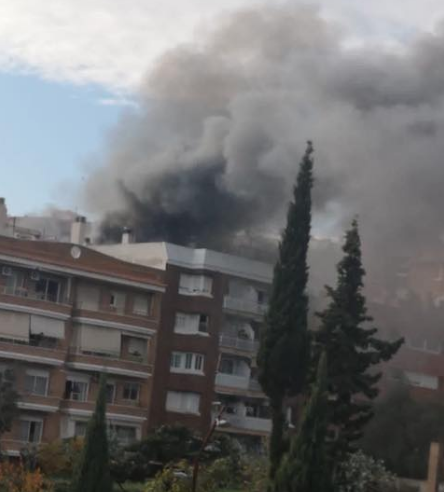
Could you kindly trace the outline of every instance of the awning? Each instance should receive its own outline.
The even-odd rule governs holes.
[[[61,320],[46,317],[37,315],[31,315],[31,321],[30,330],[31,334],[36,335],[42,334],[47,337],[61,339],[65,339],[65,322]]]
[[[82,325],[80,330],[80,348],[85,351],[110,354],[111,355],[120,355],[121,347],[121,332],[118,330],[110,328],[106,328],[84,325]]]
[[[29,314],[19,313],[14,312],[10,311],[0,311],[0,337],[10,338],[15,339],[26,342],[30,341],[29,340],[29,334],[30,318]]]

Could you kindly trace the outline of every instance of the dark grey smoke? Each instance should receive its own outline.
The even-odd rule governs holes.
[[[437,241],[444,228],[443,209],[444,157],[444,35],[440,33],[412,41],[401,54],[387,53],[379,48],[348,50],[343,47],[339,29],[323,20],[310,8],[268,7],[244,11],[222,18],[211,32],[201,33],[198,43],[178,47],[161,58],[140,89],[140,108],[124,117],[111,136],[108,150],[99,169],[89,177],[87,199],[91,210],[103,214],[103,239],[118,238],[122,226],[133,227],[139,240],[165,239],[180,243],[193,242],[219,248],[243,232],[280,230],[296,171],[308,137],[314,140],[316,149],[315,230],[339,235],[344,223],[357,213],[361,222],[364,242],[380,265],[396,251],[409,251],[421,241]]]

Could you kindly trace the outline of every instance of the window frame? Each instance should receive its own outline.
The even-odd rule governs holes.
[[[126,401],[127,402],[133,402],[138,403],[140,400],[141,387],[140,383],[132,382],[125,382],[124,384],[123,382],[122,395],[122,400]],[[137,397],[135,398],[130,398],[125,397],[125,392],[128,391],[130,396],[135,387],[137,390]],[[130,387],[130,389],[127,388]]]
[[[89,382],[79,378],[69,377],[69,375],[66,379],[65,384],[65,397],[68,401],[72,401],[87,402],[88,400],[90,386]],[[73,389],[72,388],[73,384],[78,384],[85,385],[86,388],[84,392],[75,392],[77,394],[84,394],[85,399],[77,399],[72,397],[73,393],[74,393]],[[68,396],[67,392],[67,387],[68,383],[71,383],[71,389]]]
[[[21,426],[26,422],[28,425],[27,433],[27,437],[26,441],[22,441],[22,427],[20,429],[20,441],[25,442],[31,444],[40,444],[43,436],[43,431],[44,421],[42,418],[26,417],[20,417],[19,421]],[[40,426],[38,438],[39,439],[30,441],[31,425],[33,424],[37,424]]]
[[[48,372],[32,370],[26,370],[24,380],[24,387],[26,394],[46,397],[48,395],[49,383],[49,374]],[[45,379],[45,389],[43,394],[39,393],[35,391],[37,378]],[[33,378],[32,390],[28,390],[27,382],[27,378]]]
[[[204,369],[205,355],[200,353],[179,351],[174,351],[171,353],[170,364],[170,372],[175,373],[189,374],[198,375],[204,375]]]

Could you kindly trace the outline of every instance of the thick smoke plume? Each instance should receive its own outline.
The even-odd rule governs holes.
[[[385,52],[379,48],[345,49],[339,28],[320,18],[316,10],[309,8],[267,7],[243,11],[218,20],[217,26],[201,33],[199,43],[179,47],[165,54],[148,76],[140,90],[140,108],[124,117],[111,136],[108,150],[100,167],[88,180],[87,196],[90,209],[103,214],[102,239],[117,239],[123,226],[132,226],[139,240],[168,240],[183,244],[191,242],[219,249],[242,232],[278,231],[283,222],[298,164],[308,138],[314,139],[316,152],[315,217],[316,230],[340,235],[343,223],[356,214],[360,217],[365,244],[377,245],[387,259],[393,252],[411,248],[419,240],[436,241],[443,230],[444,138],[444,36],[442,32],[415,40],[401,53]]]

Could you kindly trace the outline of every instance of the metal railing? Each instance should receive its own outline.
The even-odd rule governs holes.
[[[271,420],[269,419],[255,417],[251,417],[231,415],[225,416],[224,416],[231,426],[242,429],[265,432],[271,432]]]
[[[233,375],[231,374],[218,373],[216,376],[216,385],[232,388],[243,389],[248,389],[250,380],[248,376]]]
[[[252,391],[254,391],[263,392],[262,388],[258,380],[256,379],[250,379],[249,381],[249,385],[248,389]]]
[[[252,352],[256,352],[259,346],[257,341],[239,338],[224,334],[220,334],[219,345],[223,347],[232,348],[245,351]]]
[[[109,360],[114,360],[130,362],[147,365],[148,361],[148,355],[142,355],[138,356],[131,354],[123,354],[119,352],[109,351],[100,350],[98,351],[83,349],[79,347],[69,347],[69,353],[75,355],[81,355],[93,357],[98,357],[103,358]]]
[[[262,316],[265,314],[269,306],[265,304],[260,304],[256,302],[246,299],[242,299],[231,297],[229,295],[224,297],[224,308],[235,311],[249,313]]]
[[[69,305],[68,300],[64,298],[60,298],[54,295],[42,292],[38,292],[30,289],[22,288],[15,288],[7,286],[3,290],[3,294],[18,297],[49,302],[64,305]]]
[[[11,337],[11,338],[0,333],[0,343],[4,343],[19,346],[26,346],[35,347],[56,352],[64,352],[61,348],[57,346],[57,342],[54,346],[43,344],[44,340],[41,339],[38,341],[26,338],[16,337]]]

